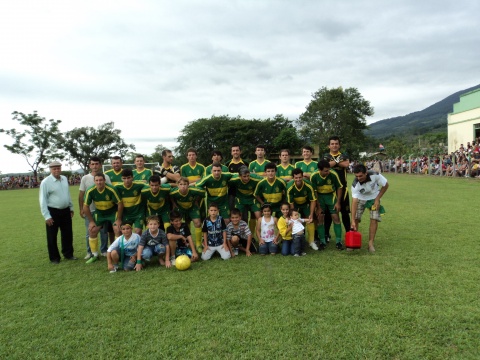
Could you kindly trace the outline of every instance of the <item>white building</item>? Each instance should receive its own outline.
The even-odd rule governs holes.
[[[460,102],[453,104],[453,112],[448,115],[448,151],[450,153],[458,149],[462,144],[466,147],[467,143],[472,141],[478,137],[480,137],[480,89],[477,89],[460,96]]]

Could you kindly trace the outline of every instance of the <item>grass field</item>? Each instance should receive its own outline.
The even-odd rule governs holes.
[[[479,215],[476,205],[480,183],[474,180],[388,174],[390,187],[382,202],[388,212],[379,226],[374,256],[366,252],[367,214],[360,230],[364,233],[364,248],[351,253],[335,250],[332,243],[325,252],[309,251],[306,257],[240,257],[225,262],[218,258],[195,264],[186,272],[152,266],[139,273],[108,273],[105,260],[87,266],[83,260],[62,262],[57,266],[49,264],[46,246],[44,223],[38,206],[38,190],[1,191],[2,245],[0,272],[2,278],[0,330],[0,359],[147,358],[185,358],[206,359],[225,358],[264,359],[277,358],[370,359],[480,359],[480,254],[477,230]],[[77,212],[74,220],[75,254],[82,259],[85,254],[84,225]],[[70,188],[77,211],[78,188]]]

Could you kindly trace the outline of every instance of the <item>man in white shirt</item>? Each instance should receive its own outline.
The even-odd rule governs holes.
[[[367,171],[366,167],[362,164],[354,166],[353,172],[355,176],[355,179],[352,184],[351,228],[356,231],[357,229],[365,208],[370,209],[369,246],[368,250],[372,253],[375,253],[374,241],[379,222],[382,221],[380,217],[385,211],[382,205],[380,205],[380,199],[388,189],[389,185],[386,178],[382,175],[372,171]]]

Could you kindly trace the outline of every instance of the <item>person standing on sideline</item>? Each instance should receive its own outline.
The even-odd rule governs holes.
[[[73,241],[72,218],[74,214],[74,209],[69,190],[69,185],[68,180],[65,176],[61,175],[61,168],[62,164],[58,161],[54,161],[49,164],[51,174],[43,180],[40,185],[39,199],[41,212],[45,220],[46,226],[47,244],[50,262],[58,265],[61,259],[57,243],[57,237],[59,228],[61,232],[61,251],[66,260],[78,260],[74,255]]]
[[[385,209],[380,204],[380,200],[389,187],[389,185],[386,178],[382,175],[372,171],[367,171],[366,167],[362,164],[358,164],[353,169],[355,179],[352,184],[352,209],[351,228],[355,231],[357,231],[359,222],[360,222],[365,208],[370,209],[369,243],[368,248],[369,252],[373,253],[375,252],[374,241],[378,225],[381,220],[380,216],[385,213]]]

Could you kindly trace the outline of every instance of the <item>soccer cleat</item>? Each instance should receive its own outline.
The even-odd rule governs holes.
[[[322,251],[326,249],[326,244],[322,243],[320,243],[319,248],[320,251]]]
[[[91,253],[87,253],[87,254],[84,258],[85,260],[89,260],[93,255]]]
[[[303,252],[299,255],[304,256],[308,255],[306,254],[308,253]]]
[[[341,242],[337,242],[336,244],[336,248],[339,250],[343,250],[344,248]]]
[[[98,256],[93,256],[88,260],[87,259],[86,264],[90,264],[95,262],[98,261]]]
[[[294,254],[294,257],[299,257],[301,255],[297,254]]]
[[[315,250],[319,250],[319,249],[316,243],[314,242],[313,242],[309,244],[312,249]]]
[[[328,236],[327,235],[325,239],[327,244],[330,242],[330,237]]]

